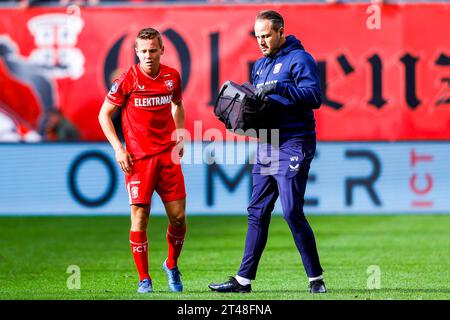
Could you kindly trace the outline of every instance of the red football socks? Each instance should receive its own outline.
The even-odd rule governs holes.
[[[139,274],[140,281],[146,278],[151,279],[148,272],[148,245],[146,231],[130,231],[130,244],[136,267]]]
[[[177,265],[178,258],[180,255],[182,247],[184,242],[186,231],[186,225],[180,228],[176,228],[169,224],[166,237],[168,244],[168,256],[166,264],[169,269],[171,269]]]

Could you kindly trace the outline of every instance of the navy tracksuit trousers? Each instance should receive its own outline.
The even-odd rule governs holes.
[[[268,231],[271,216],[276,200],[280,197],[283,215],[288,224],[299,252],[308,277],[316,277],[321,275],[323,271],[320,264],[314,234],[303,212],[304,197],[310,164],[314,156],[316,148],[315,139],[307,140],[292,138],[280,144],[279,148],[275,148],[269,144],[258,145],[257,160],[253,169],[253,189],[248,211],[248,227],[244,254],[238,275],[249,279],[255,279],[258,265],[267,241]]]

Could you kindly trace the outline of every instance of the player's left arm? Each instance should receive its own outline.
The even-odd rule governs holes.
[[[179,154],[180,158],[183,157],[184,151],[185,128],[185,113],[183,104],[181,99],[180,101],[172,101],[172,115],[175,123],[177,134],[177,143],[176,143],[179,150]]]

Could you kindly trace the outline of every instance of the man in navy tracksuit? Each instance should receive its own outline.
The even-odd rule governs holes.
[[[310,164],[315,154],[316,144],[315,122],[313,110],[321,106],[321,95],[317,65],[312,56],[305,51],[300,41],[292,35],[285,37],[284,32],[284,22],[282,16],[277,12],[269,10],[258,13],[255,22],[255,35],[264,57],[255,62],[252,72],[252,83],[257,89],[256,96],[265,112],[270,128],[279,130],[278,146],[273,140],[266,142],[260,140],[258,144],[257,160],[253,170],[253,191],[248,210],[248,228],[243,259],[239,270],[236,276],[223,283],[208,285],[211,290],[222,292],[251,292],[250,280],[255,279],[258,264],[267,240],[270,219],[276,200],[280,197],[284,217],[288,224],[301,257],[309,280],[311,293],[322,293],[326,291],[313,232],[303,213],[304,197]]]

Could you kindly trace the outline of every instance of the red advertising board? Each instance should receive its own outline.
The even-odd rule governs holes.
[[[379,8],[379,25],[372,24],[378,8],[366,4],[348,5],[326,5],[256,4],[239,6],[219,5],[199,6],[115,7],[0,9],[0,111],[4,109],[30,127],[38,128],[44,112],[50,108],[61,108],[64,113],[80,130],[85,140],[104,140],[97,119],[97,115],[112,79],[136,61],[133,49],[135,36],[140,28],[152,26],[162,32],[166,50],[162,62],[178,69],[182,75],[187,130],[198,133],[214,127],[224,132],[224,127],[213,115],[212,106],[219,87],[226,79],[242,83],[248,80],[250,65],[261,56],[252,33],[254,18],[259,9],[273,8],[285,16],[286,34],[295,34],[318,62],[323,94],[323,105],[316,113],[318,139],[323,140],[450,140],[450,12],[448,4],[413,4],[384,5]],[[196,134],[195,139],[202,139],[201,134]]]

